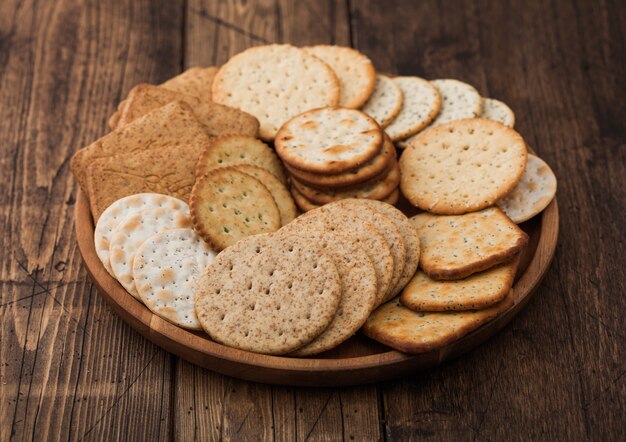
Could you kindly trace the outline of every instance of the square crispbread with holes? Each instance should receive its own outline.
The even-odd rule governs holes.
[[[364,104],[371,95],[375,87],[376,77],[374,66],[369,58],[355,49],[348,47],[328,45],[318,45],[314,46],[302,48],[307,52],[317,57],[326,63],[335,72],[340,84],[340,93],[339,106],[350,108],[358,108]]]
[[[189,205],[194,228],[202,238],[219,251],[250,235],[273,232],[281,227],[280,213],[276,203],[269,190],[258,180],[252,176],[231,167],[213,169],[196,181],[191,194]]]
[[[203,328],[215,341],[228,346],[252,352],[268,354],[284,354],[298,349],[311,342],[327,328],[335,316],[341,296],[340,278],[332,258],[314,241],[294,235],[256,235],[244,239],[221,252],[207,268],[200,281],[196,297],[196,313]]]
[[[500,122],[505,125],[513,128],[515,124],[515,116],[510,107],[501,101],[491,98],[483,98],[482,105],[481,118],[489,119]]]
[[[490,206],[511,192],[520,180],[526,164],[527,156],[527,148],[523,139],[515,130],[495,121],[484,119],[468,119],[455,121],[424,131],[403,153],[399,161],[401,172],[400,189],[405,196],[413,205],[430,212],[440,214],[460,214],[480,210]]]
[[[155,314],[181,327],[194,330],[202,329],[195,313],[195,295],[201,275],[217,254],[190,228],[164,230],[146,239],[136,252],[132,267],[132,272],[138,294],[146,306]]]
[[[460,279],[510,260],[521,252],[528,241],[528,236],[497,207],[492,207],[481,211],[458,216],[441,216],[423,213],[410,218],[418,230],[421,247],[420,266],[429,277],[439,280],[449,280]]]
[[[418,271],[404,289],[400,297],[400,302],[408,308],[414,311],[427,311],[470,310],[487,308],[501,301],[509,292],[513,284],[519,259],[515,259],[507,263],[499,265],[485,271],[473,274],[466,278],[453,281],[438,281],[432,279],[422,271]]]
[[[376,79],[375,88],[367,102],[361,108],[362,111],[369,115],[377,121],[381,127],[385,128],[392,122],[401,111],[403,104],[403,94],[401,89],[392,79],[385,75],[377,74]]]
[[[282,126],[276,137],[275,144],[276,152],[283,161],[294,168],[322,174],[332,174],[344,172],[358,167],[364,164],[375,156],[381,151],[383,143],[383,132],[379,125],[370,117],[364,113],[357,110],[335,107],[327,107],[303,113],[291,119]]]
[[[365,250],[348,236],[323,224],[316,221],[314,217],[291,224],[279,230],[278,235],[293,234],[312,240],[320,245],[324,252],[328,253],[335,263],[341,281],[342,293],[340,302],[334,319],[325,331],[313,341],[290,355],[295,356],[306,356],[319,353],[335,347],[356,333],[374,308],[377,300],[377,281],[374,265]]]
[[[274,151],[268,145],[253,137],[240,135],[229,135],[216,138],[211,143],[203,152],[198,161],[196,169],[196,176],[201,177],[210,170],[215,168],[227,166],[232,166],[240,164],[249,164],[266,169],[279,179],[285,185],[286,181],[282,163]]]
[[[289,119],[308,110],[328,106],[334,106],[339,103],[340,93],[340,84],[335,74],[328,65],[316,57],[300,49],[290,45],[269,45],[250,48],[234,56],[220,68],[215,77],[212,88],[212,97],[215,102],[243,110],[256,117],[260,123],[259,136],[267,141],[273,140],[279,128]]]
[[[506,196],[497,202],[497,204],[513,222],[518,224],[527,220],[538,214],[545,209],[555,196],[557,187],[557,181],[555,176],[548,164],[535,155],[529,154],[525,170],[520,181],[514,189]]]
[[[499,303],[489,308],[481,310],[436,312],[415,312],[403,306],[397,298],[385,304],[372,313],[362,328],[365,335],[397,350],[408,353],[423,353],[440,348],[468,334],[504,312],[514,305],[514,296],[512,288],[506,297]]]

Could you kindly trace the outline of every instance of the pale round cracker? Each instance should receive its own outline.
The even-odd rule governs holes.
[[[291,185],[290,188],[290,192],[298,208],[303,212],[307,212],[311,210],[319,208],[321,206],[310,201],[299,192],[295,186]]]
[[[195,295],[201,274],[217,254],[191,228],[164,230],[146,239],[136,252],[133,264],[133,276],[137,290],[144,304],[155,314],[177,325],[187,329],[200,330],[201,328],[195,312]]]
[[[280,228],[280,213],[276,203],[269,190],[258,180],[252,176],[231,167],[225,167],[211,170],[201,178],[197,180],[192,190],[189,204],[191,216],[194,228],[204,240],[208,242],[218,251],[223,249],[248,236],[276,231]]]
[[[513,128],[515,124],[515,116],[510,107],[501,101],[491,98],[483,98],[482,103],[481,118],[489,119],[500,122],[505,125]]]
[[[480,210],[490,206],[510,192],[520,180],[526,164],[527,150],[524,140],[516,131],[495,121],[484,119],[469,119],[454,121],[425,131],[405,150],[399,161],[401,172],[400,190],[412,204],[424,210],[439,214],[460,214]]]
[[[514,189],[507,195],[496,203],[514,223],[519,224],[537,215],[545,209],[555,196],[557,188],[557,181],[555,176],[549,165],[540,158],[534,155],[529,154],[524,172],[520,181]]]
[[[438,114],[442,105],[442,100],[438,91],[431,83],[424,79],[417,77],[396,77],[392,80],[401,89],[404,98],[402,108],[400,112],[396,117],[385,129],[386,132],[393,141],[402,140],[418,132],[428,125]]]
[[[318,58],[290,45],[269,45],[250,48],[234,56],[220,68],[214,79],[212,87],[212,97],[215,102],[240,109],[255,116],[260,122],[259,136],[265,140],[273,140],[279,128],[288,120],[296,115],[311,109],[328,106],[334,106],[339,103],[340,91],[339,81],[330,67]]]
[[[163,207],[184,212],[184,213],[189,214],[188,204],[183,201],[171,196],[153,193],[142,193],[124,197],[116,201],[107,208],[101,215],[96,225],[94,233],[94,239],[96,252],[108,273],[114,276],[110,261],[110,240],[112,233],[119,224],[122,221],[127,217],[147,208],[158,207]]]
[[[317,57],[326,63],[336,74],[340,84],[340,94],[339,105],[343,107],[352,108],[358,108],[364,104],[372,94],[375,86],[376,75],[374,66],[368,57],[356,50],[348,47],[325,45],[316,45],[318,46],[304,47],[305,51]]]
[[[377,121],[381,127],[385,128],[395,119],[402,109],[403,101],[403,93],[399,86],[390,78],[384,75],[377,74],[374,91],[368,100],[361,108],[362,111],[369,115]]]
[[[382,200],[380,201],[391,205],[395,205],[399,200],[400,195],[400,191],[397,187],[389,196]]]
[[[359,110],[335,107],[319,108],[296,116],[282,126],[276,137],[275,144],[276,152],[284,162],[297,169],[324,174],[335,174],[359,167],[375,156],[381,151],[383,143],[383,132],[379,125],[369,116]]]
[[[203,328],[215,341],[238,349],[267,354],[284,354],[295,350],[309,343],[323,332],[334,318],[341,295],[340,279],[333,260],[313,241],[293,235],[256,235],[242,240],[220,253],[208,267],[201,279],[196,297],[196,313]]]
[[[110,256],[111,266],[115,277],[120,283],[132,296],[141,301],[133,276],[132,269],[135,254],[145,240],[153,235],[165,230],[190,227],[191,223],[188,213],[182,210],[175,210],[163,207],[144,209],[124,219],[115,229],[112,233],[110,243]]]

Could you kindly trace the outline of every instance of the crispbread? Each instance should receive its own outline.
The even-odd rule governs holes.
[[[332,188],[353,186],[362,183],[386,172],[395,164],[396,154],[395,148],[390,139],[386,136],[381,152],[360,167],[343,173],[330,175],[323,175],[304,171],[291,167],[287,165],[286,168],[293,177],[300,182],[314,187],[323,188]]]
[[[111,235],[110,248],[110,262],[115,277],[126,290],[136,299],[141,300],[137,291],[133,277],[132,270],[133,261],[136,252],[146,239],[155,234],[169,229],[190,227],[190,220],[188,215],[184,212],[162,207],[158,207],[143,210],[127,217],[118,225]]]
[[[215,341],[238,349],[267,354],[284,354],[306,345],[322,333],[334,318],[341,295],[341,287],[338,272],[331,258],[313,241],[293,235],[256,235],[242,240],[220,253],[207,268],[200,282],[196,298],[196,313],[203,328]]]
[[[519,254],[528,241],[528,235],[516,225],[496,206],[481,211],[457,216],[439,216],[426,213],[422,213],[411,218],[418,231],[421,247],[420,266],[432,279],[445,280],[460,279],[507,261]]]
[[[152,112],[126,126],[116,130],[99,139],[87,147],[79,150],[73,156],[71,162],[71,168],[83,191],[87,192],[86,180],[87,176],[87,169],[94,160],[137,151],[166,147],[172,150],[172,157],[177,157],[175,153],[181,146],[190,145],[200,145],[205,147],[209,144],[209,139],[202,126],[197,121],[191,109],[187,104],[180,102],[174,102]]]
[[[375,85],[376,75],[374,67],[370,59],[360,52],[349,47],[326,45],[318,45],[304,48],[305,51],[317,57],[326,63],[335,72],[340,84],[340,94],[339,105],[343,107],[352,108],[358,108],[366,102],[373,92]]]
[[[516,131],[495,121],[484,119],[465,119],[451,122],[425,131],[403,152],[399,161],[401,172],[401,180],[400,187],[403,193],[412,204],[424,210],[439,214],[459,214],[483,209],[492,205],[511,191],[520,180],[526,164],[527,149],[523,139]]]
[[[557,187],[557,181],[555,176],[548,164],[538,157],[529,153],[525,170],[520,181],[514,189],[506,196],[496,203],[512,221],[519,224],[533,217],[545,209],[555,196]]]
[[[437,89],[428,81],[418,77],[397,77],[392,80],[401,89],[404,98],[402,108],[398,115],[385,129],[386,132],[393,141],[402,140],[418,132],[429,124],[438,114],[442,105],[442,99]]]
[[[89,201],[94,220],[98,221],[101,214],[110,204],[123,197],[134,194],[148,192],[166,194],[187,202],[195,180],[194,170],[196,161],[205,145],[193,144],[187,144],[173,148],[166,147],[132,152],[127,154],[94,160],[88,169],[87,177]]]
[[[248,164],[240,164],[231,167],[252,176],[260,181],[270,192],[275,201],[280,214],[280,219],[281,225],[285,225],[294,219],[297,215],[297,210],[294,202],[286,186],[279,181],[273,174],[260,167]]]
[[[111,267],[109,250],[111,236],[116,227],[127,217],[147,208],[162,207],[181,212],[189,215],[189,211],[187,203],[176,198],[162,194],[150,193],[140,193],[120,198],[106,208],[99,218],[94,230],[94,240],[96,252],[109,274],[113,275],[113,271]]]
[[[491,98],[483,98],[482,103],[481,118],[492,119],[490,120],[498,121],[507,126],[514,127],[515,123],[515,116],[510,107],[501,101]]]
[[[398,297],[378,308],[368,319],[362,329],[365,335],[397,350],[408,353],[422,353],[440,348],[466,335],[502,313],[514,305],[514,297],[512,289],[504,300],[490,308],[482,310],[421,313],[415,312],[401,305]]]
[[[211,89],[214,78],[219,68],[215,67],[192,67],[159,85],[159,87],[171,90],[183,94],[195,96],[207,101],[211,100]]]
[[[383,133],[380,127],[372,118],[357,110],[335,107],[327,107],[306,112],[291,119],[282,126],[276,136],[275,144],[276,152],[284,162],[297,169],[324,174],[335,174],[359,167],[364,164],[380,152],[383,144]]]
[[[384,175],[380,177],[375,177],[372,181],[360,184],[355,188],[333,190],[329,189],[316,189],[299,182],[296,178],[292,178],[292,183],[302,195],[315,204],[325,204],[349,198],[357,198],[381,200],[390,195],[398,186],[400,179],[400,172],[397,163],[392,165],[388,172]]]
[[[111,115],[107,123],[110,129],[112,130],[116,129],[126,104],[126,100],[122,100],[118,105],[115,112]]]
[[[190,228],[163,231],[146,239],[136,252],[132,268],[133,277],[137,291],[145,305],[155,314],[175,324],[185,328],[197,330],[202,329],[195,313],[195,295],[200,277],[205,268],[215,258],[215,252]]]
[[[220,68],[215,77],[212,88],[212,97],[215,102],[238,108],[255,116],[260,122],[259,134],[262,139],[271,141],[280,127],[288,120],[296,115],[311,109],[327,106],[336,106],[339,102],[340,90],[339,81],[331,68],[318,58],[290,45],[269,45],[250,48],[236,55]]]
[[[464,279],[453,281],[439,281],[431,279],[423,271],[418,271],[413,278],[404,289],[400,297],[400,302],[406,307],[414,311],[428,311],[470,310],[487,308],[499,302],[505,297],[512,287],[518,263],[518,258],[508,263],[502,264],[482,272],[474,274]]]
[[[250,235],[273,232],[280,228],[280,213],[276,203],[269,190],[258,180],[252,176],[231,167],[213,169],[196,181],[191,194],[189,206],[194,228],[204,240],[208,242],[217,250],[221,250]]]
[[[216,138],[212,141],[210,145],[201,155],[198,161],[196,171],[196,176],[200,177],[210,170],[218,167],[238,165],[239,164],[249,164],[264,168],[270,172],[285,184],[286,180],[282,164],[280,160],[272,149],[263,142],[252,137],[240,135],[229,135]]]
[[[385,128],[392,122],[401,111],[403,103],[403,94],[401,90],[392,79],[384,75],[377,74],[376,79],[375,88],[367,102],[361,108],[362,111],[369,115],[378,122],[381,127]]]
[[[179,93],[160,87],[148,84],[139,84],[132,89],[128,97],[122,114],[116,127],[122,127],[154,110],[174,101],[186,102],[192,109],[194,114],[209,136],[217,136],[231,134],[238,134],[252,136],[257,136],[259,125],[258,120],[251,115],[236,109],[193,96]]]
[[[299,192],[296,187],[292,185],[290,188],[290,192],[297,206],[301,211],[306,212],[321,207],[321,206],[310,201]]]

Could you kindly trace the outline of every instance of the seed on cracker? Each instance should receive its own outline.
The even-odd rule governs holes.
[[[510,107],[501,101],[491,98],[483,98],[482,103],[482,109],[480,117],[500,122],[505,125],[513,128],[515,124],[515,116]]]
[[[510,260],[519,254],[528,241],[528,235],[515,224],[496,206],[478,212],[453,216],[440,216],[427,213],[422,213],[411,218],[418,231],[421,247],[420,266],[429,277],[439,280],[449,280],[460,279]]]
[[[377,121],[381,127],[385,128],[392,122],[401,111],[403,103],[403,93],[399,86],[390,78],[384,75],[377,74],[374,91],[368,100],[361,108],[362,111],[369,115]]]

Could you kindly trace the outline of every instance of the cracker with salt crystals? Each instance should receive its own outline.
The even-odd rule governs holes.
[[[529,154],[525,170],[520,181],[514,189],[506,196],[497,202],[497,204],[513,222],[519,224],[537,215],[545,209],[555,196],[557,188],[557,181],[555,175],[548,165],[541,159],[535,155]]]
[[[141,301],[135,285],[132,270],[135,254],[145,240],[153,235],[165,230],[179,228],[189,228],[191,224],[190,218],[186,212],[159,207],[142,210],[124,219],[112,233],[110,243],[110,259],[113,272],[116,278],[120,283],[132,296]]]
[[[195,313],[195,294],[198,288],[198,282],[202,273],[217,254],[190,228],[163,231],[146,239],[136,252],[132,268],[132,272],[135,286],[142,301],[155,314],[181,327],[194,330],[202,329]]]
[[[515,224],[496,206],[477,212],[454,216],[439,216],[426,213],[422,213],[411,218],[418,231],[421,247],[420,266],[429,277],[439,280],[449,280],[460,279],[510,260],[521,252],[528,241],[528,235]]]
[[[328,65],[316,57],[300,49],[290,45],[270,45],[250,48],[234,56],[220,68],[215,77],[212,88],[212,97],[215,102],[243,110],[256,117],[260,123],[259,136],[265,140],[272,141],[280,127],[289,119],[310,109],[338,105],[340,96],[340,85],[336,75]]]
[[[397,298],[385,304],[372,313],[362,328],[365,335],[397,350],[408,353],[423,353],[440,348],[461,338],[498,316],[514,305],[513,289],[501,302],[489,308],[481,310],[438,312],[415,312],[403,306]]]
[[[385,75],[377,74],[376,79],[375,88],[367,102],[361,108],[362,111],[369,115],[377,121],[381,127],[385,128],[395,119],[402,109],[403,103],[403,94],[401,89],[392,79]]]

